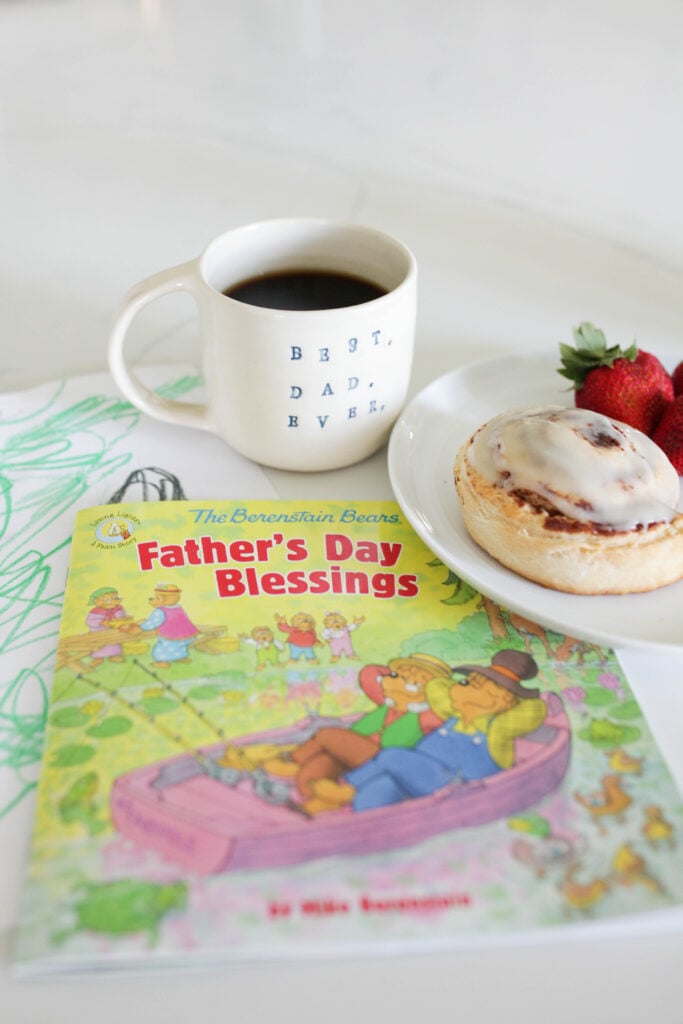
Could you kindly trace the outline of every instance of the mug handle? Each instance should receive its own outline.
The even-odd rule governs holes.
[[[118,387],[130,402],[152,417],[163,421],[212,431],[207,405],[199,403],[188,403],[170,400],[147,388],[134,373],[125,358],[125,339],[133,319],[145,306],[167,294],[181,290],[189,292],[200,307],[201,297],[197,284],[197,261],[191,261],[158,273],[136,284],[125,296],[115,320],[110,338],[108,355],[110,370]]]

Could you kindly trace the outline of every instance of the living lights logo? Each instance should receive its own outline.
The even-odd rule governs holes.
[[[95,546],[108,548],[125,545],[131,541],[139,522],[136,518],[129,515],[108,515],[95,522]]]

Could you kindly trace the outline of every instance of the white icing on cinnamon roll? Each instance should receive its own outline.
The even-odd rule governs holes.
[[[508,412],[495,417],[476,433],[467,454],[471,466],[489,483],[510,492],[537,495],[563,515],[606,531],[627,531],[673,520],[680,492],[678,475],[661,449],[645,435],[624,424],[587,410],[557,406],[545,406]]]

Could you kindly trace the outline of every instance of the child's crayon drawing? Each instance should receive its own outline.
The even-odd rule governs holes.
[[[160,501],[185,498],[185,491],[199,495],[195,456],[179,438],[170,449],[158,427],[118,395],[107,374],[46,384],[29,391],[6,394],[0,400],[0,826],[0,844],[6,852],[14,841],[14,830],[4,822],[35,787],[43,744],[74,514],[77,509],[97,503],[130,500]],[[258,468],[249,466],[223,446],[215,451],[210,443],[205,458],[206,468],[224,466],[224,473],[212,472],[212,478],[235,480],[235,486],[267,497],[273,492]],[[148,370],[148,383],[167,397],[179,398],[195,393],[201,384],[197,375],[172,369]],[[99,615],[106,598],[89,608],[94,637],[102,634],[103,625],[119,625]],[[4,888],[14,894],[18,883],[5,869],[0,886],[0,928],[3,923]]]
[[[229,958],[301,952],[321,943],[332,951],[388,943],[449,942],[671,909],[683,903],[682,802],[612,651],[546,631],[485,599],[431,556],[392,502],[216,502],[208,509],[188,503],[107,506],[78,513],[17,953],[24,968],[201,960],[207,951]]]

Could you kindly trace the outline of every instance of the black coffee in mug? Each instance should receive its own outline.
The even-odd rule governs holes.
[[[315,270],[277,272],[256,276],[225,289],[224,294],[238,301],[254,306],[275,309],[300,311],[309,310],[324,310],[354,306],[370,301],[385,294],[387,290],[366,279],[340,273]]]

